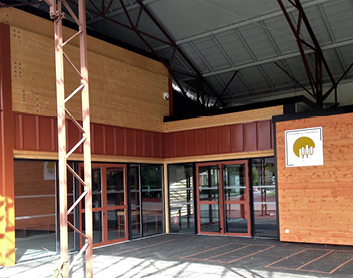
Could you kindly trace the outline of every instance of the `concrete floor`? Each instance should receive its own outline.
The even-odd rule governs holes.
[[[285,243],[274,240],[256,239],[221,236],[177,235],[168,234],[146,238],[94,249],[94,277],[108,278],[113,277],[204,277],[210,278],[231,277],[254,278],[291,278],[324,277],[353,278],[353,247],[341,246]],[[33,277],[52,277],[59,260],[54,257],[18,264],[13,267],[0,269],[0,277],[6,278]],[[84,277],[84,257],[74,267],[69,277]]]

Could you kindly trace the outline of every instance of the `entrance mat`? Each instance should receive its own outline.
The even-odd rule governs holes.
[[[249,257],[265,251],[275,247],[274,245],[253,244],[229,243],[230,244],[223,245],[209,249],[193,254],[183,257],[180,259],[197,260],[222,263],[227,263],[227,264]]]
[[[264,267],[273,268],[287,270],[291,270],[312,272],[328,274],[332,274],[339,269],[349,262],[353,261],[353,251],[343,250],[329,250],[308,248],[303,250],[279,260]]]

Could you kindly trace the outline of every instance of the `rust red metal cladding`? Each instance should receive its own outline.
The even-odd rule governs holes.
[[[216,154],[220,153],[220,148],[219,131],[219,127],[213,127],[207,129],[207,154]]]
[[[158,132],[146,131],[128,128],[91,123],[92,139],[92,154],[101,155],[111,155],[145,157],[160,158],[166,158],[201,155],[263,150],[268,150],[273,148],[272,124],[270,120],[241,124],[237,124],[218,127],[207,128],[167,133],[163,134]],[[15,149],[20,150],[43,151],[57,151],[57,131],[55,118],[28,114],[23,114],[15,112],[14,119]],[[74,146],[80,139],[81,135],[78,129],[71,121],[67,120],[68,131],[67,136],[67,143],[70,148]],[[82,146],[76,152],[82,153]]]
[[[219,128],[220,148],[220,153],[230,153],[231,151],[231,126],[222,126],[220,127]]]
[[[256,123],[257,125],[257,149],[262,150],[267,150],[271,149],[271,133],[272,135],[271,128],[271,122],[269,121],[262,121]]]
[[[185,150],[186,152],[186,156],[195,156],[196,154],[196,131],[194,130],[187,130],[189,131],[185,131],[185,138],[186,146]]]
[[[204,129],[200,129],[196,130],[196,155],[206,155],[207,153],[208,148],[207,147],[207,130],[205,127]]]
[[[178,157],[185,156],[185,132],[183,131],[179,132],[176,132],[175,135],[174,140],[175,138],[175,156]]]
[[[231,125],[231,152],[240,152],[244,151],[244,137],[243,124],[234,124],[236,125]]]
[[[257,134],[256,123],[246,123],[248,124],[244,124],[243,133],[244,131],[243,137],[244,135],[244,141],[243,139],[244,145],[244,151],[256,151],[257,149]]]

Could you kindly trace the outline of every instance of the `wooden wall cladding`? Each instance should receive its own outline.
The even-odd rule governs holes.
[[[280,237],[281,241],[333,244],[353,245],[353,128],[353,113],[312,118],[276,123],[277,162],[278,178],[278,194]],[[323,127],[324,165],[307,167],[285,167],[285,130],[300,129],[311,127]],[[285,233],[286,228],[289,232]]]
[[[87,46],[89,51],[112,59],[120,61],[129,65],[144,69],[162,76],[168,77],[168,72],[163,64],[157,61],[138,54],[90,36],[87,36]],[[24,11],[14,8],[2,8],[0,11],[0,22],[37,34],[54,40],[53,21],[38,17]],[[63,26],[63,34],[64,38],[68,38],[75,34],[77,31]],[[69,45],[78,47],[79,45],[78,36],[69,42]]]
[[[90,109],[92,122],[153,131],[162,131],[163,117],[169,115],[169,103],[162,95],[169,90],[168,79],[165,72],[147,69],[140,59],[140,55],[136,56],[143,66],[137,67],[135,62],[130,64],[92,52],[88,52],[90,99]],[[13,111],[48,116],[56,116],[56,108],[54,49],[53,39],[15,27],[11,26],[12,87],[13,105]],[[65,92],[67,96],[80,85],[80,80],[69,64],[65,62]],[[77,119],[81,119],[81,106],[80,93],[67,102],[67,108]],[[65,51],[77,67],[79,66],[79,51],[76,46],[66,45]],[[129,62],[133,59],[135,54],[131,52]],[[126,52],[124,56],[130,56]]]
[[[164,150],[166,158],[217,154],[256,151],[273,149],[272,128],[272,124],[270,120],[257,122],[231,125],[190,130],[166,133],[164,135],[164,139],[165,145]]]
[[[174,132],[179,131],[192,130],[201,128],[205,128],[222,126],[226,125],[242,123],[247,122],[262,121],[272,119],[272,116],[277,115],[283,115],[283,105],[278,106],[263,108],[252,110],[236,112],[210,116],[204,116],[196,118],[171,122],[167,122],[163,124],[164,132]]]
[[[162,151],[162,134],[157,132],[133,129],[123,127],[113,126],[91,123],[91,132],[92,154],[99,155],[133,156],[138,157],[144,157],[161,158],[163,154]],[[57,152],[57,122],[55,118],[35,115],[14,113],[15,131],[15,148],[16,150]],[[68,150],[75,146],[81,137],[80,133],[76,126],[69,120],[66,121],[67,133],[67,142]],[[74,153],[82,153],[82,147],[79,147]]]

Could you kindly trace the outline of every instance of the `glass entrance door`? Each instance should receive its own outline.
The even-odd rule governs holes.
[[[213,163],[207,163],[197,164],[197,179],[198,219],[198,227],[199,233],[212,234],[224,234],[248,236],[251,234],[250,227],[249,191],[248,170],[247,161],[231,161],[233,162]]]
[[[126,166],[124,165],[112,164],[92,164],[92,200],[93,234],[93,246],[98,246],[121,241],[128,239],[128,227],[127,223],[128,219],[127,214],[127,205]],[[85,232],[85,212],[84,201],[80,208],[80,230]],[[83,165],[79,165],[81,176],[83,178]],[[81,183],[79,187],[80,195],[84,189]],[[80,245],[83,245],[84,240],[81,236],[80,241]]]

